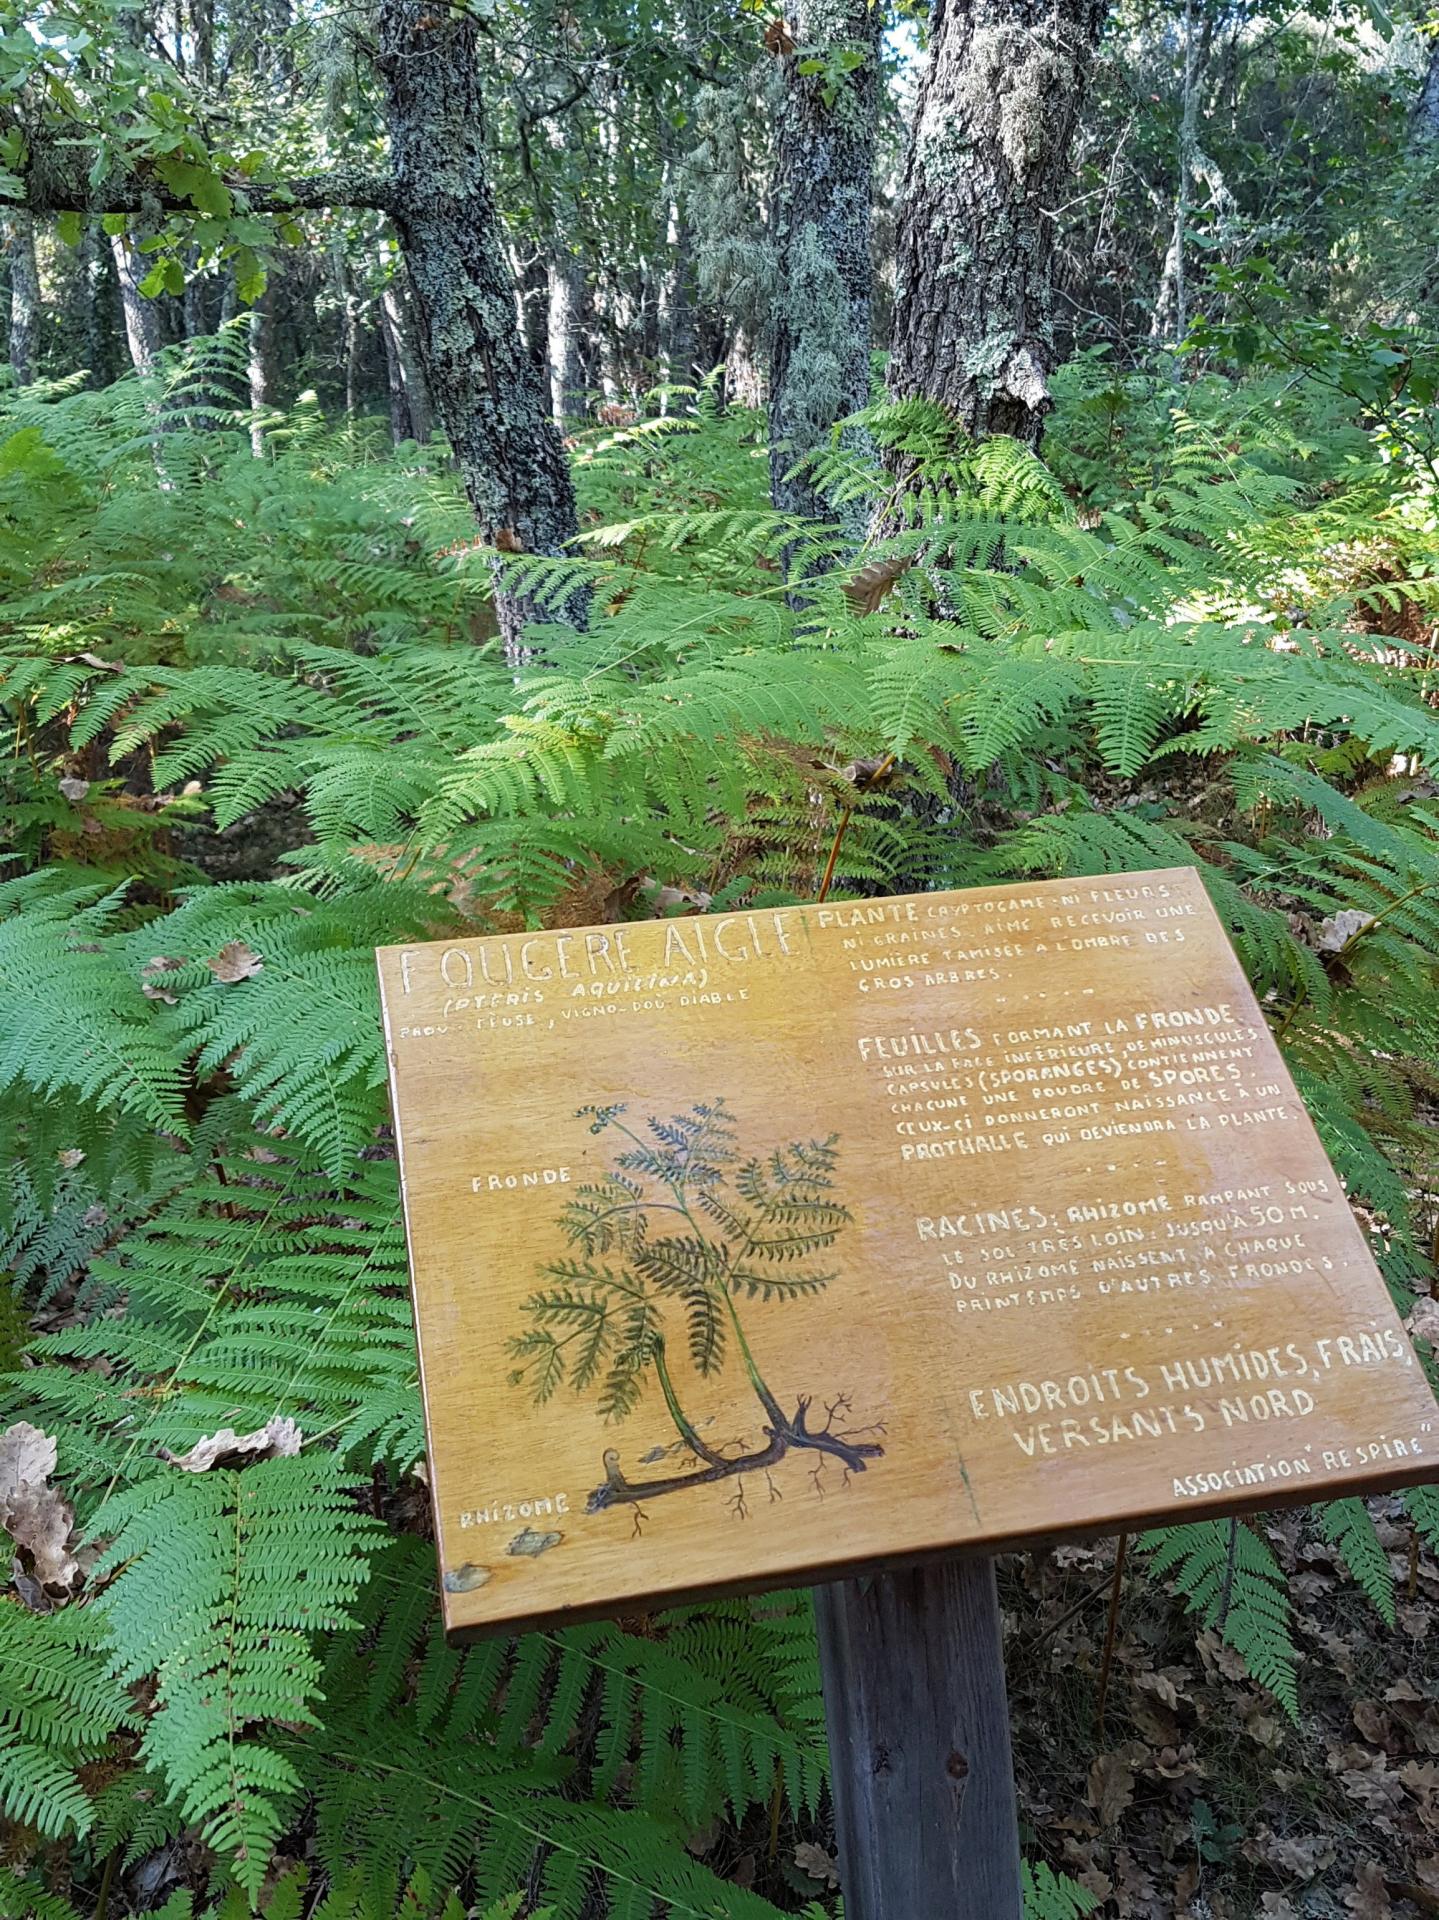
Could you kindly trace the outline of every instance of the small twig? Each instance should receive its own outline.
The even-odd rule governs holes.
[[[1058,1632],[1085,1609],[1111,1585],[1112,1575],[1107,1575],[1083,1595],[1054,1622],[1039,1633],[1031,1644],[1033,1649],[1037,1649],[1047,1639]]]
[[[1110,1598],[1096,1707],[1096,1728],[1102,1730],[1105,1712],[1117,1627],[1122,1585],[1122,1578],[1127,1552],[1128,1534],[1118,1536],[1115,1563],[1111,1580]]]

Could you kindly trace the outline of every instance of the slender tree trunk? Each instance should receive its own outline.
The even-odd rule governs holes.
[[[264,458],[266,453],[263,417],[273,403],[273,289],[268,287],[250,311],[248,322],[248,389],[251,418],[250,431],[251,450],[255,458]]]
[[[399,284],[392,282],[385,286],[381,298],[382,308],[392,332],[409,416],[409,436],[419,445],[427,445],[432,435],[433,414],[422,362],[416,345],[413,319],[409,304]]]
[[[665,383],[690,386],[697,380],[696,287],[694,271],[695,248],[692,229],[678,199],[670,199],[666,236],[668,255],[660,301],[660,351]]]
[[[380,329],[384,354],[392,443],[396,446],[413,437],[408,396],[406,391],[396,323],[391,305],[382,292],[379,302]]]
[[[929,57],[908,149],[897,251],[897,289],[891,384],[897,398],[924,396],[941,404],[974,436],[1005,432],[1037,447],[1052,403],[1047,378],[1054,362],[1052,300],[1053,209],[1068,177],[1069,149],[1106,10],[1103,0],[934,0]]]
[[[207,278],[195,270],[195,250],[192,248],[183,297],[183,314],[184,334],[187,341],[202,337],[209,332],[206,294],[207,290]]]
[[[797,45],[783,58],[784,100],[779,129],[772,225],[778,273],[771,365],[769,424],[771,493],[776,509],[798,515],[821,517],[827,508],[807,475],[792,475],[794,464],[826,442],[834,422],[865,407],[869,394],[871,274],[870,223],[879,91],[878,62],[884,10],[866,0],[798,0],[792,28]],[[858,54],[860,63],[845,75],[804,74],[801,63],[842,52]]]
[[[1194,0],[1186,0],[1184,18],[1184,65],[1173,221],[1151,323],[1151,341],[1178,343],[1187,332],[1188,310],[1185,251],[1187,242],[1192,180],[1198,151],[1198,125],[1202,70],[1207,64],[1210,34],[1206,31],[1202,53],[1195,29]]]
[[[107,318],[115,309],[110,294],[111,258],[104,246],[99,221],[87,221],[79,248],[79,265],[81,297],[85,304],[84,331],[88,387],[97,389],[109,383],[114,373],[114,331]]]
[[[154,372],[161,345],[159,316],[154,303],[139,291],[139,280],[143,278],[142,259],[126,234],[111,235],[111,247],[120,293],[125,332],[132,366],[137,374],[147,377]]]
[[[1428,65],[1415,106],[1412,127],[1412,133],[1415,144],[1425,148],[1439,145],[1439,37],[1431,40],[1431,51]]]
[[[548,328],[551,405],[554,419],[562,426],[585,416],[585,381],[581,353],[582,315],[585,291],[583,266],[575,255],[563,247],[551,261],[548,270]]]
[[[337,241],[331,249],[331,267],[333,286],[340,321],[339,357],[344,383],[344,403],[347,420],[353,424],[358,411],[360,346],[359,301],[342,243]]]
[[[41,295],[36,253],[33,216],[18,206],[7,213],[3,227],[10,283],[8,353],[11,370],[16,386],[26,386],[35,379],[41,307]]]
[[[549,366],[549,275],[543,251],[533,248],[522,264],[515,260],[517,302],[520,330],[530,357],[543,373]]]
[[[531,360],[516,324],[514,283],[486,170],[481,63],[474,20],[462,11],[438,13],[423,0],[380,0],[378,66],[383,79],[397,193],[394,215],[413,292],[430,391],[450,441],[482,532],[505,551],[557,556],[577,532],[575,499],[563,442],[551,416],[541,372]],[[556,612],[503,590],[496,594],[501,635],[512,657],[522,653],[525,624],[584,620],[585,607],[578,595]]]

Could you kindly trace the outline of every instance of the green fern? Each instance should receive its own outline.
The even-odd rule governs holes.
[[[157,1676],[157,1709],[146,1725],[140,1753],[166,1783],[186,1819],[201,1824],[210,1844],[233,1858],[239,1882],[254,1896],[264,1879],[271,1848],[302,1782],[278,1748],[254,1735],[268,1723],[311,1724],[321,1668],[310,1646],[313,1636],[340,1625],[364,1578],[367,1523],[354,1509],[332,1456],[322,1454],[191,1474],[174,1469],[110,1496],[92,1522],[111,1542],[96,1570],[98,1579],[123,1565],[125,1577],[106,1586],[91,1608],[112,1636],[112,1673],[125,1684],[152,1673]]]
[[[1285,1575],[1262,1536],[1241,1521],[1185,1523],[1143,1534],[1140,1543],[1155,1576],[1170,1574],[1187,1607],[1241,1656],[1256,1682],[1268,1689],[1294,1721],[1298,1719],[1297,1669],[1299,1656],[1291,1634],[1291,1608]]]

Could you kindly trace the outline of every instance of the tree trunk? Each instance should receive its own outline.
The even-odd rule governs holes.
[[[517,292],[517,308],[521,334],[531,358],[543,373],[549,368],[549,275],[543,251],[535,247],[521,265],[512,252]]]
[[[1412,127],[1413,138],[1416,145],[1426,148],[1439,145],[1439,38],[1431,41],[1431,51],[1427,70],[1415,106]]]
[[[415,300],[426,374],[483,535],[505,551],[558,556],[577,532],[575,498],[563,443],[550,412],[541,372],[531,360],[515,322],[515,288],[485,167],[485,134],[476,25],[463,12],[438,14],[421,0],[380,0],[378,67],[384,82],[396,188],[394,215]],[[578,594],[554,611],[502,589],[496,593],[500,631],[511,656],[521,654],[526,623],[582,622],[586,608]]]
[[[897,289],[891,384],[897,398],[925,397],[945,407],[972,435],[1011,434],[1037,448],[1052,403],[1047,377],[1054,363],[1052,301],[1053,209],[1068,178],[1069,149],[1107,7],[1101,0],[935,0],[929,57],[907,155],[897,253]]]
[[[1186,0],[1184,19],[1184,65],[1173,221],[1151,323],[1151,341],[1179,343],[1188,327],[1188,295],[1185,252],[1187,244],[1192,181],[1198,154],[1198,131],[1201,82],[1208,63],[1212,33],[1207,21],[1202,46],[1195,30],[1194,0]]]
[[[563,249],[551,262],[548,271],[549,292],[548,315],[549,360],[552,414],[558,425],[583,419],[586,413],[584,372],[581,356],[582,311],[585,291],[583,266],[576,255]]]
[[[678,198],[671,198],[666,231],[667,259],[660,300],[660,352],[665,384],[685,386],[694,384],[699,376],[696,364],[697,351],[696,314],[697,290],[694,271],[694,242],[692,229]]]
[[[29,212],[21,208],[11,208],[3,222],[10,283],[10,305],[8,347],[10,367],[16,386],[26,386],[35,379],[41,304],[33,218]]]
[[[206,294],[208,278],[195,270],[196,249],[191,249],[190,260],[183,297],[184,337],[189,341],[205,336],[209,331]]]
[[[251,450],[255,458],[264,458],[266,453],[263,418],[273,403],[273,318],[272,289],[267,288],[250,312],[248,322],[248,385],[251,420],[250,429]]]
[[[382,292],[379,302],[380,329],[384,353],[392,444],[396,447],[412,437],[412,427],[394,315],[391,304]]]
[[[807,475],[791,475],[796,463],[825,443],[834,422],[865,407],[869,396],[871,265],[870,222],[879,90],[879,43],[885,12],[867,0],[799,0],[791,25],[798,45],[783,58],[784,102],[780,118],[772,224],[778,278],[771,360],[769,429],[771,496],[778,511],[822,518],[827,506]],[[860,55],[860,63],[847,73],[831,65],[818,74],[803,74],[801,63],[842,53]]]
[[[415,344],[413,321],[409,306],[399,285],[393,282],[385,286],[381,297],[382,309],[392,333],[403,384],[409,420],[409,437],[420,446],[428,444],[432,431],[432,409],[422,363]]]
[[[99,221],[87,220],[79,249],[80,292],[84,305],[84,332],[88,387],[93,390],[106,386],[115,375],[115,338],[112,318],[114,307],[110,284],[113,262],[105,247]]]
[[[139,291],[139,280],[143,278],[142,259],[125,234],[111,235],[111,248],[119,286],[126,338],[132,365],[137,375],[146,376],[153,374],[160,350],[161,340],[159,317],[154,303]]]

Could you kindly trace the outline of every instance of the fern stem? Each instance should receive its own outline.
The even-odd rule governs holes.
[[[670,1415],[680,1437],[695,1455],[713,1465],[725,1465],[724,1457],[708,1447],[684,1412],[674,1386],[665,1355],[664,1341],[661,1337],[656,1342],[654,1352],[655,1367]]]
[[[97,1897],[94,1920],[107,1920],[109,1901],[120,1850],[117,1846],[112,1849],[106,1858]]]
[[[855,802],[851,802],[843,811],[831,846],[826,866],[816,897],[816,904],[823,904],[827,898],[832,881],[839,852],[853,815]],[[888,752],[865,781],[865,788],[871,788],[880,782],[893,766],[897,755],[893,752]]]

